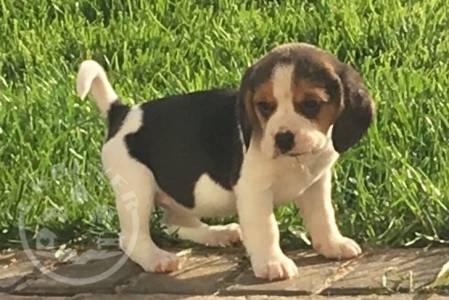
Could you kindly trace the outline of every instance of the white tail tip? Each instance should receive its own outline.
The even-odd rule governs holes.
[[[77,76],[76,83],[76,91],[80,98],[84,99],[90,91],[96,102],[98,107],[104,116],[106,115],[112,102],[118,99],[118,97],[108,80],[106,74],[104,70],[96,61],[91,60],[87,60],[81,63]]]

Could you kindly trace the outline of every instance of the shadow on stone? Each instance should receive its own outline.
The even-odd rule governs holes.
[[[276,281],[270,281],[255,278],[251,269],[247,268],[237,277],[233,283],[222,292],[222,294],[235,295],[252,295],[259,294],[288,296],[291,295],[309,295],[320,291],[327,281],[337,270],[342,262],[334,261],[329,260],[310,251],[305,251],[299,252],[294,252],[286,254],[295,261],[299,269],[299,277],[288,280]]]
[[[98,293],[115,293],[115,287],[131,277],[143,272],[140,267],[128,260],[115,272],[106,278],[90,284],[80,285],[73,285],[57,281],[41,273],[35,273],[35,278],[30,278],[25,282],[17,286],[14,290],[15,293],[41,295],[71,295],[81,293],[97,292]],[[83,279],[98,275],[104,272],[113,266],[122,255],[101,260],[96,260],[83,264],[58,265],[52,272],[65,277],[70,280],[70,278],[77,279]]]
[[[129,283],[121,292],[126,293],[151,294],[158,293],[182,294],[193,295],[202,295],[213,294],[230,284],[240,272],[240,268],[239,263],[240,259],[238,256],[234,256],[211,254],[205,254],[203,251],[202,256],[189,256],[185,264],[181,270],[168,274],[143,273]]]

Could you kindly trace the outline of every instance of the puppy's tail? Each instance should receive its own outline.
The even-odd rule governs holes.
[[[95,60],[85,60],[80,65],[76,81],[76,90],[78,95],[83,99],[84,99],[90,91],[97,105],[103,116],[107,116],[109,110],[112,103],[119,99],[107,78],[105,71]]]

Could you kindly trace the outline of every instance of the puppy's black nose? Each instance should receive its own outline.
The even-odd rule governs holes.
[[[275,136],[275,143],[277,147],[281,152],[281,153],[285,153],[292,149],[294,145],[294,134],[290,131],[286,131],[282,132],[278,132]]]

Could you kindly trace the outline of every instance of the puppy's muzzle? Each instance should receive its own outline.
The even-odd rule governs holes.
[[[275,138],[274,136],[276,146],[282,154],[286,153],[291,150],[292,150],[295,144],[295,139],[294,135],[291,131],[287,130],[289,131],[284,131],[276,133]]]

